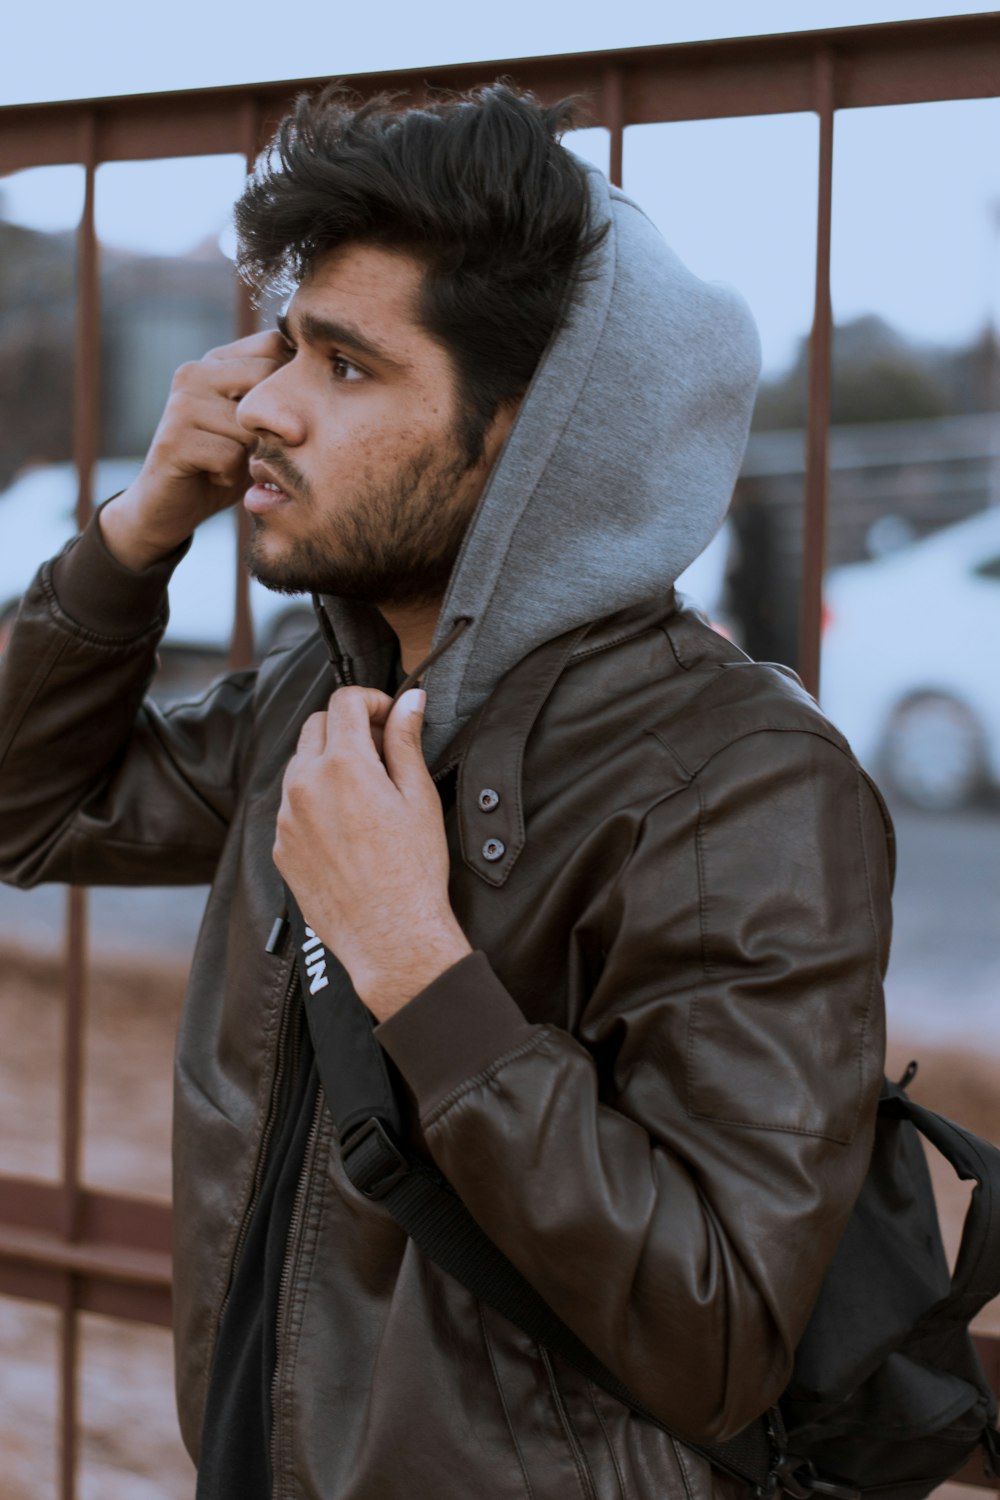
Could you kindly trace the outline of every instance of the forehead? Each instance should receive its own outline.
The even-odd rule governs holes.
[[[353,244],[325,254],[313,264],[291,298],[285,313],[294,329],[297,320],[307,313],[329,321],[353,325],[373,343],[396,355],[438,347],[418,322],[418,298],[425,271],[421,262],[403,252],[372,245]]]

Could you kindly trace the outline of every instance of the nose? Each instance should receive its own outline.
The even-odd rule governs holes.
[[[241,399],[236,410],[237,422],[250,432],[257,434],[273,434],[285,446],[297,446],[305,440],[305,422],[296,399],[290,364],[286,364],[257,384]]]

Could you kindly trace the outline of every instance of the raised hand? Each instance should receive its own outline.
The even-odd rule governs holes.
[[[180,366],[174,377],[167,403],[139,475],[128,489],[102,508],[99,522],[106,544],[117,560],[138,571],[169,554],[212,514],[239,501],[249,485],[248,456],[257,438],[237,421],[236,406],[249,391],[283,365],[288,357],[285,342],[276,331],[256,334],[210,351],[201,359]]]

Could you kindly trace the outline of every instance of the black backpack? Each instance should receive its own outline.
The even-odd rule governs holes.
[[[865,1182],[798,1348],[792,1378],[780,1404],[789,1452],[809,1462],[818,1474],[844,1477],[852,1490],[870,1496],[917,1500],[951,1477],[982,1444],[989,1473],[1000,1474],[996,1398],[983,1371],[968,1330],[969,1321],[1000,1291],[1000,1150],[908,1097],[905,1089],[917,1070],[912,1063],[903,1081],[883,1085],[871,1162]],[[941,1153],[961,1179],[976,1181],[953,1274],[948,1269],[921,1134]]]
[[[982,1449],[987,1472],[1000,1478],[997,1403],[969,1335],[968,1323],[1000,1290],[1000,1149],[911,1100],[905,1090],[917,1068],[912,1063],[901,1083],[884,1082],[869,1172],[796,1354],[792,1379],[779,1404],[733,1440],[713,1445],[692,1443],[680,1433],[670,1433],[752,1488],[757,1500],[785,1491],[797,1500],[816,1494],[835,1500],[920,1500]],[[335,955],[325,952],[324,987],[315,995],[302,947],[308,936],[300,913],[289,896],[289,911],[305,1007],[327,1104],[339,1132],[343,1166],[354,1187],[383,1206],[423,1251],[474,1294],[648,1420],[664,1428],[556,1315],[478,1226],[444,1177],[425,1161],[408,1157],[390,1075],[368,1013]],[[948,1268],[921,1134],[939,1150],[961,1178],[976,1182],[953,1277]]]

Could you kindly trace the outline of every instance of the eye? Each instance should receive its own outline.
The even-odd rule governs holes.
[[[348,383],[355,383],[365,377],[365,372],[341,354],[335,354],[330,357],[330,363],[336,379],[341,382]]]

